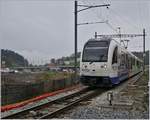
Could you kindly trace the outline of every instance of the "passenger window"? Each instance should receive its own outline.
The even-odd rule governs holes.
[[[133,67],[135,64],[135,60],[136,59],[132,58],[132,63]]]
[[[132,56],[130,59],[130,69],[132,69]]]
[[[117,53],[118,49],[117,46],[114,50],[113,54],[112,63],[112,64],[117,63]]]

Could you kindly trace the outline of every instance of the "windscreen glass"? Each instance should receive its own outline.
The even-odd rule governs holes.
[[[84,47],[82,61],[85,62],[107,62],[108,56],[108,52],[109,42],[107,41],[89,41]]]

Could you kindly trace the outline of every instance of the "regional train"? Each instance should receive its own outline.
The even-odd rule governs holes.
[[[80,67],[80,81],[83,85],[90,86],[100,87],[111,86],[118,84],[122,81],[141,72],[142,71],[142,67],[143,61],[138,58],[126,49],[120,45],[120,43],[115,40],[111,38],[105,38],[107,37],[103,38],[94,38],[87,41],[84,46],[83,50],[81,54]]]

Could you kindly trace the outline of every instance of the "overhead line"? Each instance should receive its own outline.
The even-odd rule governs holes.
[[[76,25],[83,25],[92,24],[105,23],[108,21],[102,21],[100,22],[92,22],[80,23]]]
[[[124,18],[126,17],[124,17],[119,14],[114,10],[111,8],[109,9],[111,9],[110,12],[111,12],[117,16],[125,22],[129,24],[133,27],[137,29],[140,29],[138,27],[133,24],[135,23],[130,23],[132,22],[126,19]]]
[[[107,19],[107,22],[105,22],[108,27],[109,27],[114,31],[118,33],[118,31],[112,26],[110,22],[109,23]],[[102,17],[97,16],[97,18],[101,19],[102,21]],[[99,15],[98,12],[97,15]],[[84,2],[85,4],[85,1]],[[103,2],[104,4],[104,1]],[[88,3],[89,5],[89,2]],[[107,17],[108,17],[108,16],[107,15]]]
[[[113,30],[119,34],[117,30],[108,22],[106,22],[106,26],[107,25]]]

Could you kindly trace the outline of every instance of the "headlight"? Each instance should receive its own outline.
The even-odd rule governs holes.
[[[105,63],[104,66],[105,70],[107,67],[107,65]]]

